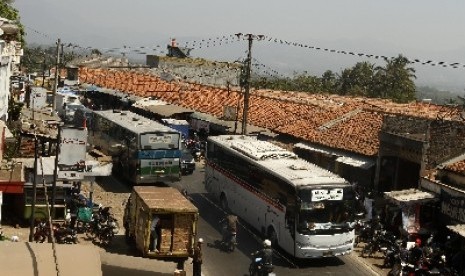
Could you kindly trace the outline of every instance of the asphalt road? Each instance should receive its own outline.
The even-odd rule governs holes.
[[[238,231],[238,246],[235,252],[229,253],[223,252],[218,245],[221,235],[219,221],[225,214],[223,210],[219,207],[215,199],[210,198],[206,192],[204,186],[204,171],[203,164],[197,162],[197,170],[191,175],[184,176],[180,182],[171,185],[180,189],[186,189],[193,202],[199,209],[201,219],[199,222],[199,236],[205,240],[203,274],[206,275],[223,275],[227,276],[248,275],[248,268],[251,261],[250,254],[261,248],[262,238],[253,230],[247,225],[241,222]],[[275,251],[274,258],[275,271],[277,275],[362,275],[377,275],[372,270],[361,263],[353,256],[348,256],[300,261],[296,261],[291,257],[280,251]]]
[[[210,198],[204,187],[204,169],[202,163],[197,163],[197,167],[193,174],[184,176],[181,181],[169,185],[181,189],[186,189],[192,201],[199,209],[200,214],[199,225],[199,236],[205,240],[204,250],[204,263],[202,267],[202,274],[206,276],[222,275],[227,276],[248,275],[248,268],[251,261],[251,253],[261,248],[262,238],[246,224],[240,222],[238,232],[238,246],[235,252],[229,253],[222,251],[218,244],[221,238],[219,221],[225,214],[214,199]],[[363,263],[353,254],[348,256],[310,260],[298,261],[280,251],[275,251],[274,257],[275,273],[280,276],[287,275],[377,275],[371,268]],[[110,247],[102,249],[102,271],[104,276],[135,275],[139,276],[150,275],[172,275],[176,267],[174,263],[156,261],[137,257],[137,252],[126,244],[122,235],[118,235]],[[108,192],[120,193],[129,192],[130,188],[110,177],[101,181],[100,185],[105,185],[104,189]],[[188,260],[185,267],[188,276],[192,274],[192,266]]]
[[[204,264],[202,268],[203,276],[211,276],[222,275],[227,276],[248,275],[248,268],[251,261],[250,253],[261,248],[262,238],[246,224],[240,222],[238,232],[238,246],[235,252],[229,253],[223,252],[217,244],[221,237],[219,221],[225,214],[218,206],[214,199],[210,198],[203,187],[204,171],[202,163],[197,163],[197,169],[193,174],[184,176],[181,181],[171,184],[171,186],[181,189],[186,189],[194,204],[198,207],[200,212],[199,227],[199,236],[205,240],[204,250]],[[110,246],[103,248],[96,244],[100,249],[100,256],[102,263],[102,276],[122,276],[131,275],[138,276],[153,275],[172,275],[176,268],[176,263],[138,257],[138,251],[126,244],[123,233],[121,230]],[[370,266],[366,264],[367,258],[363,261],[354,253],[347,256],[339,257],[298,261],[279,251],[275,251],[274,258],[275,271],[278,276],[287,275],[386,275],[386,273],[377,274]],[[128,197],[131,188],[112,177],[99,178],[95,185],[99,185],[104,194],[100,194],[100,200],[111,198],[113,204],[119,204],[119,206],[111,206],[117,210],[124,207],[120,204]],[[192,266],[189,260],[184,267],[188,276],[192,275]],[[92,244],[84,235],[80,242],[86,244]],[[28,229],[24,229],[23,238],[27,237]],[[21,229],[11,229],[15,233]]]

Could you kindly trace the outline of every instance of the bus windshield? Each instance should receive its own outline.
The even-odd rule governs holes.
[[[140,134],[141,149],[179,149],[180,133],[146,133],[146,134]]]
[[[298,216],[298,225],[297,230],[301,233],[307,233],[313,231],[320,231],[342,229],[348,228],[353,220],[355,208],[354,197],[354,193],[351,187],[345,188],[334,188],[300,189],[299,194],[300,202]]]

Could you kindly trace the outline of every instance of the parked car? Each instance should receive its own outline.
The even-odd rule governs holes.
[[[181,172],[184,174],[192,174],[195,169],[196,165],[195,164],[195,160],[193,156],[189,150],[188,149],[184,149],[181,153]]]

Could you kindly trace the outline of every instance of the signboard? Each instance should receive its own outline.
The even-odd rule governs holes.
[[[441,213],[447,216],[452,220],[456,222],[465,223],[465,198],[461,197],[454,196],[442,189],[441,194]]]
[[[75,172],[74,174],[66,174],[65,179],[73,175],[75,179],[79,179],[83,178],[82,173],[80,175],[78,172],[82,172],[85,168],[86,151],[87,139],[87,129],[71,128],[62,128],[60,134],[61,135],[60,142],[60,152],[58,158],[59,178],[63,178],[63,171]]]
[[[232,121],[236,120],[236,112],[237,108],[234,106],[224,106],[223,113],[223,119],[228,121]]]
[[[312,196],[311,201],[333,200],[342,200],[343,198],[343,189],[339,188],[334,188],[336,189],[318,189],[312,190]]]

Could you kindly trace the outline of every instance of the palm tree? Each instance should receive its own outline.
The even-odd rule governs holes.
[[[406,57],[399,55],[398,57],[385,60],[387,61],[386,67],[379,67],[375,68],[374,83],[374,87],[375,95],[381,96],[383,98],[390,98],[397,102],[402,102],[404,103],[415,99],[415,85],[413,79],[416,78],[414,69],[410,67],[407,67],[410,62]]]

